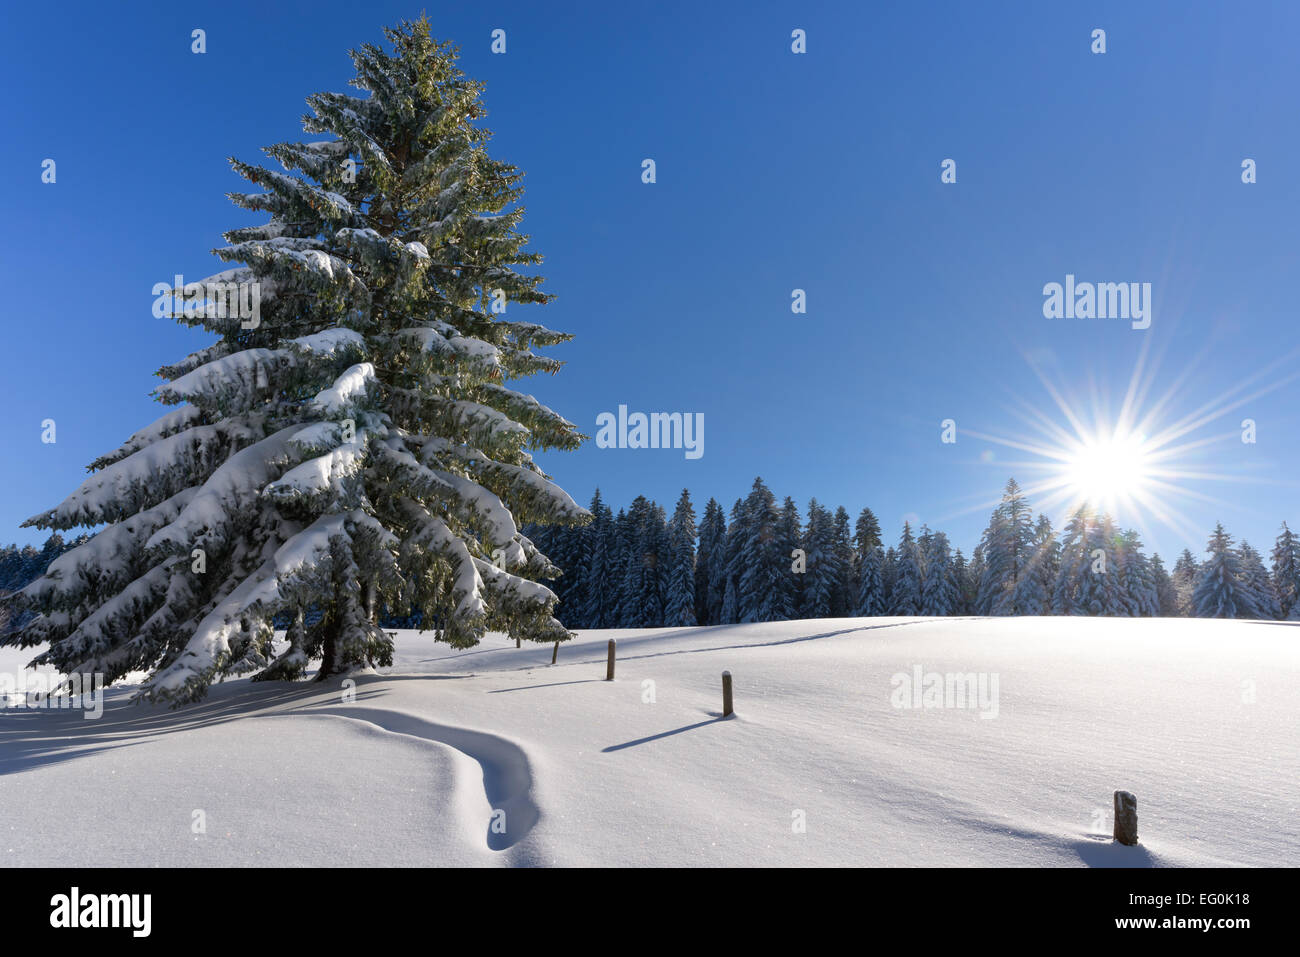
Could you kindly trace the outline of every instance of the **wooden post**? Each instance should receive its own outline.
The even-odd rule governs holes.
[[[730,671],[723,671],[722,676],[723,702],[723,717],[730,716],[733,712],[733,701],[732,678]]]
[[[558,653],[559,643],[557,640],[554,645],[552,659],[551,664],[555,665]]]
[[[1137,798],[1130,792],[1118,790],[1114,792],[1114,827],[1113,831],[1114,839],[1123,845],[1134,845],[1138,844],[1137,819]]]
[[[607,673],[605,681],[614,681],[615,669],[616,644],[615,639],[611,638],[608,643]]]

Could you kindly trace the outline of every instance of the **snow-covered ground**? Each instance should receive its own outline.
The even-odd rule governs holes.
[[[399,634],[396,664],[382,674],[357,677],[353,701],[340,684],[232,682],[214,687],[205,703],[175,711],[126,702],[131,689],[112,689],[101,720],[84,720],[81,712],[11,709],[0,714],[0,860],[10,865],[1030,865],[1065,866],[1292,865],[1300,855],[1300,625],[1266,622],[1060,618],[978,619],[873,619],[583,633],[550,664],[551,646],[522,648],[496,635],[473,650],[454,652],[413,631]],[[986,698],[969,708],[897,708],[918,665],[922,672],[982,674]],[[1123,848],[1110,840],[1112,792],[1119,787],[1137,794],[1141,845]],[[720,719],[723,670],[734,675],[736,715]],[[606,640],[618,639],[617,679],[604,682]],[[0,652],[0,672],[17,670],[33,653]]]

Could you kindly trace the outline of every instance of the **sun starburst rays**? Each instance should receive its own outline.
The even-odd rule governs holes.
[[[981,457],[1021,481],[1023,492],[1060,526],[1071,513],[1085,507],[1110,514],[1122,527],[1133,527],[1148,539],[1156,526],[1171,529],[1184,543],[1196,542],[1203,532],[1183,509],[1194,503],[1232,509],[1235,503],[1193,486],[1204,483],[1279,484],[1247,473],[1251,465],[1228,453],[1243,439],[1239,427],[1202,434],[1212,425],[1264,395],[1300,378],[1294,362],[1300,350],[1289,352],[1188,411],[1177,408],[1196,380],[1196,359],[1162,391],[1155,390],[1158,362],[1149,362],[1148,347],[1143,346],[1116,408],[1110,392],[1090,377],[1079,399],[1028,357],[1024,357],[1051,401],[1035,403],[1014,396],[1005,409],[1025,427],[1019,434],[1000,434],[964,429],[962,435],[1024,454],[1015,460]],[[955,514],[967,514],[997,505],[999,497],[981,497],[981,501]]]

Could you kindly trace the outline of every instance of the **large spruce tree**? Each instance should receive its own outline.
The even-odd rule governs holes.
[[[149,672],[144,697],[195,700],[216,678],[262,669],[265,677],[294,677],[320,656],[322,677],[391,660],[391,642],[375,621],[377,607],[413,607],[454,646],[474,645],[490,628],[537,641],[558,641],[568,634],[553,616],[555,595],[535,580],[558,570],[519,530],[517,522],[580,524],[588,516],[532,462],[531,450],[576,447],[582,440],[572,423],[506,383],[560,366],[532,350],[571,338],[533,323],[505,319],[507,304],[544,304],[540,278],[517,270],[541,262],[520,232],[521,172],[487,155],[480,85],[457,69],[455,50],[432,39],[425,20],[385,31],[391,50],[368,44],[351,53],[359,96],[327,92],[309,97],[304,129],[329,139],[279,143],[264,150],[284,171],[232,160],[233,168],[262,191],[230,195],[237,207],[271,215],[268,223],[231,230],[216,256],[235,266],[210,281],[235,285],[261,306],[255,318],[229,314],[207,294],[197,304],[187,286],[178,320],[218,335],[216,343],[160,371],[159,401],[176,408],[89,466],[93,473],[66,501],[26,522],[49,530],[105,525],[91,540],[58,558],[18,599],[39,614],[11,643],[50,645],[36,660],[71,674]],[[272,660],[272,617],[289,616],[288,649]]]

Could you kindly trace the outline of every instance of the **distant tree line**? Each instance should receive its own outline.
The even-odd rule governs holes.
[[[43,574],[50,563],[61,554],[88,540],[89,536],[82,535],[70,541],[66,541],[58,533],[50,535],[40,549],[30,545],[20,547],[15,544],[0,546],[0,597],[21,589]],[[20,628],[32,616],[32,612],[22,612],[14,616],[9,608],[0,602],[0,634]]]
[[[945,533],[905,523],[896,545],[884,546],[877,517],[865,507],[854,521],[843,507],[831,509],[812,498],[803,514],[789,496],[779,503],[761,479],[728,512],[710,498],[698,523],[689,491],[682,491],[672,514],[642,495],[615,515],[596,490],[589,508],[594,520],[582,527],[530,526],[523,530],[565,574],[549,584],[560,598],[559,618],[570,628],[634,628],[863,616],[1070,615],[1250,618],[1300,620],[1300,542],[1284,522],[1266,569],[1262,554],[1245,541],[1237,545],[1220,524],[1210,537],[1203,561],[1185,549],[1170,570],[1158,554],[1147,555],[1137,531],[1119,528],[1110,516],[1085,506],[1074,511],[1059,534],[1045,514],[1035,515],[1021,488],[1011,479],[970,559],[951,545]]]
[[[558,617],[568,628],[635,628],[866,616],[1073,615],[1244,618],[1300,621],[1300,539],[1283,523],[1266,567],[1263,555],[1246,541],[1236,544],[1220,523],[1211,534],[1203,561],[1185,549],[1169,571],[1158,554],[1147,556],[1137,532],[1118,528],[1110,517],[1084,506],[1072,513],[1059,535],[1046,515],[1035,516],[1021,488],[1011,479],[969,561],[941,532],[905,523],[896,545],[884,546],[877,516],[865,507],[853,522],[844,507],[828,508],[813,498],[802,515],[790,496],[780,503],[759,477],[746,497],[735,502],[728,513],[711,498],[698,524],[689,491],[683,490],[672,513],[642,495],[615,515],[597,490],[589,507],[593,520],[583,527],[527,526],[522,530],[565,574],[548,584],[560,599]],[[20,589],[43,574],[53,560],[89,537],[66,541],[55,533],[40,547],[0,546],[0,596]],[[380,624],[389,628],[419,628],[422,618],[381,610]],[[0,634],[24,624],[0,602]]]

